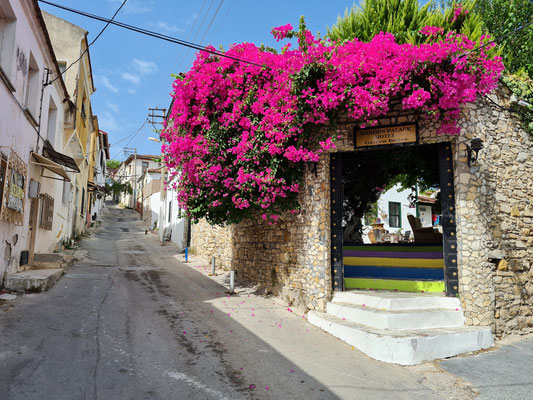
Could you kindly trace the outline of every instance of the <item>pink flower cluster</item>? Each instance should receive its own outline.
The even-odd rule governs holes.
[[[469,12],[470,11],[465,8],[463,8],[461,4],[457,4],[453,11],[453,17],[451,21],[452,23],[456,21],[460,16],[466,16]]]
[[[293,31],[293,28],[291,24],[287,24],[285,25],[273,28],[271,31],[272,34],[276,40],[277,41],[279,41],[286,38],[289,33]]]
[[[442,27],[430,26],[424,26],[420,31],[421,34],[431,37],[444,34],[444,30]]]
[[[174,174],[179,174],[178,201],[193,219],[204,217],[217,224],[237,222],[254,212],[259,212],[268,223],[276,223],[284,210],[298,211],[297,197],[305,163],[318,161],[321,154],[334,148],[335,134],[321,129],[340,116],[347,116],[362,126],[374,124],[376,118],[387,113],[391,98],[402,98],[404,109],[415,109],[441,121],[441,133],[458,133],[457,121],[462,104],[474,101],[478,95],[491,92],[504,68],[500,58],[487,56],[486,47],[460,58],[479,44],[461,35],[449,33],[440,41],[419,45],[397,44],[393,35],[386,33],[377,34],[369,44],[356,39],[339,44],[318,40],[309,31],[299,34],[299,48],[294,50],[287,47],[279,54],[262,50],[250,43],[236,44],[227,51],[227,55],[254,62],[252,64],[201,52],[185,77],[174,82],[172,111],[161,135],[165,142],[162,148],[164,162]],[[286,25],[272,30],[277,39],[286,37],[293,27]],[[424,31],[432,35],[443,32],[427,26]]]

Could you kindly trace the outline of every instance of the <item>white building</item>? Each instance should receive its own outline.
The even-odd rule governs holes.
[[[63,185],[63,181],[69,181],[79,170],[73,159],[62,153],[64,124],[70,117],[71,103],[39,8],[36,0],[1,0],[0,5],[0,195],[0,259],[0,279],[4,279],[6,275],[31,265],[34,253],[47,253],[60,247],[62,241],[70,237],[70,187]]]
[[[432,197],[417,194],[411,189],[402,189],[401,184],[397,184],[381,194],[377,202],[377,215],[374,216],[380,224],[383,224],[383,229],[389,233],[395,233],[403,235],[409,230],[412,237],[412,229],[407,217],[409,214],[419,217],[423,227],[430,227],[434,225],[433,220],[434,215],[438,208],[438,200]],[[364,243],[371,243],[368,233],[372,226],[374,219],[372,217],[373,221],[363,221],[363,239]]]
[[[156,155],[151,155],[131,154],[126,160],[122,162],[115,176],[115,180],[120,183],[129,183],[133,190],[133,194],[121,193],[119,197],[119,202],[127,207],[137,209],[140,213],[140,202],[135,201],[140,199],[140,192],[136,182],[143,173],[145,171],[150,168],[160,168],[160,162],[158,160],[160,156]]]
[[[159,221],[158,225],[159,229],[160,240],[170,240],[178,246],[179,251],[183,251],[189,245],[190,239],[190,221],[186,216],[183,209],[180,208],[177,199],[177,191],[173,187],[173,182],[167,182],[168,172],[166,168],[162,168],[161,184],[162,183]]]
[[[137,182],[138,192],[140,193],[141,211],[141,217],[150,230],[154,230],[158,225],[160,209],[161,176],[161,168],[147,168],[142,174]]]

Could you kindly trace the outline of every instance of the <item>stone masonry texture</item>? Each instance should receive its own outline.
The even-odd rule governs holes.
[[[377,122],[383,126],[418,121],[420,144],[450,142],[453,152],[458,248],[459,295],[465,314],[467,325],[490,325],[497,337],[533,333],[533,139],[523,128],[518,118],[506,110],[509,105],[510,93],[503,86],[493,94],[464,107],[460,119],[461,133],[456,136],[440,135],[436,133],[438,124],[423,117],[401,111],[401,104],[393,105],[389,114]],[[284,214],[277,225],[269,225],[259,218],[228,227],[212,227],[204,221],[192,226],[192,251],[205,257],[216,256],[218,266],[236,271],[237,275],[259,286],[267,293],[278,295],[288,304],[322,311],[333,294],[330,257],[330,177],[329,154],[324,154],[315,168],[312,164],[306,170],[299,198],[302,209],[301,214]],[[336,127],[339,138],[333,151],[352,151],[354,124],[349,121],[339,121]],[[470,167],[467,163],[466,147],[474,137],[484,140],[484,147],[479,153],[479,160]]]

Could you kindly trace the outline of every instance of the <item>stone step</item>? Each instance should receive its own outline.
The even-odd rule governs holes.
[[[64,270],[60,268],[56,269],[41,269],[29,270],[8,275],[5,280],[4,285],[5,289],[13,291],[18,291],[41,292],[48,290],[63,274]]]
[[[479,327],[465,326],[449,328],[441,328],[406,330],[386,330],[374,328],[338,318],[332,315],[315,311],[310,311],[307,318],[310,323],[326,331],[354,347],[358,350],[377,360],[403,365],[414,365],[426,361],[449,357],[468,352],[489,348],[494,345],[491,327]]]
[[[56,269],[61,268],[66,271],[73,265],[74,261],[74,257],[71,255],[66,255],[62,253],[36,253],[34,256],[34,260],[32,265],[32,269]]]
[[[443,309],[439,308],[429,309],[393,310],[381,309],[349,303],[341,302],[333,302],[327,304],[327,313],[336,317],[372,327],[380,329],[402,330],[413,329],[419,329],[462,326],[464,323],[464,317],[461,309]]]
[[[64,257],[65,256],[61,253],[35,253],[34,256],[34,261],[41,262],[62,262]]]
[[[398,292],[376,291],[362,291],[352,290],[343,292],[336,292],[333,298],[333,303],[350,303],[356,305],[363,305],[378,309],[394,310],[423,309],[457,309],[462,310],[459,299],[455,297],[447,297],[442,294],[426,293],[412,293]]]

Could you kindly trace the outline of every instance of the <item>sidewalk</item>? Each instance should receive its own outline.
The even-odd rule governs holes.
[[[441,361],[440,366],[448,372],[460,376],[471,383],[479,392],[478,400],[499,399],[533,399],[533,334],[525,337],[505,339],[497,343],[494,350],[467,357],[458,357]]]
[[[461,356],[434,362],[428,362],[418,366],[408,367],[391,366],[394,370],[403,368],[407,372],[418,377],[418,382],[444,398],[453,399],[524,399],[533,398],[533,335],[526,338],[518,338],[508,339],[498,342],[495,349],[474,355]],[[228,312],[239,312],[239,304],[233,304],[229,295],[229,272],[217,269],[215,276],[211,276],[211,265],[209,261],[189,254],[189,261],[186,265],[215,281],[226,288],[226,300],[222,305]],[[258,303],[262,296],[258,296],[254,287],[245,285],[236,276],[235,281],[235,292],[239,297],[246,296],[247,306]],[[306,317],[304,310],[284,306],[277,298],[273,297],[266,301],[270,301],[273,309],[282,309],[292,316],[298,314],[303,321]],[[178,254],[173,257],[180,262],[184,262],[184,254]],[[339,341],[338,345],[339,351],[347,345]],[[370,362],[369,358],[364,367],[354,365],[353,368],[366,368]],[[310,325],[305,328],[306,333],[315,328]],[[345,373],[342,369],[329,371],[334,373]],[[372,363],[386,365],[373,360]],[[282,328],[283,324],[280,320],[279,327]],[[359,353],[352,346],[351,350]],[[363,358],[367,356],[357,354]]]

